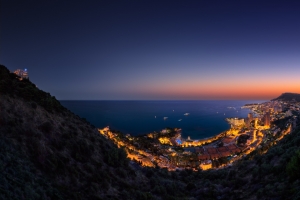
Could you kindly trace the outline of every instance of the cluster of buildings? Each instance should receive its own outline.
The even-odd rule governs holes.
[[[148,147],[142,147],[134,137],[127,136],[120,140],[118,135],[111,132],[109,128],[99,129],[99,132],[116,143],[120,147],[125,147],[129,158],[138,162],[142,165],[152,167],[156,166],[170,170],[175,170],[180,169],[191,168],[195,170],[200,169],[205,170],[216,167],[215,163],[226,160],[219,166],[225,166],[229,163],[231,163],[265,144],[273,137],[278,141],[286,135],[290,133],[297,117],[292,114],[296,112],[300,113],[300,103],[289,103],[282,101],[272,101],[260,104],[252,104],[245,106],[251,110],[246,118],[227,118],[228,123],[231,125],[231,129],[213,137],[200,140],[193,140],[189,137],[185,140],[181,138],[180,129],[174,129],[171,135],[170,130],[165,129],[158,133],[150,133],[143,137],[145,142],[149,141]],[[285,127],[279,128],[271,122],[291,116]],[[153,139],[158,139],[153,144]],[[153,150],[155,147],[156,151]]]
[[[227,146],[217,147],[212,146],[208,146],[200,147],[196,148],[196,153],[198,153],[198,159],[201,161],[211,160],[218,159],[222,157],[227,157],[233,155],[237,154],[235,153],[239,153],[243,150],[236,145],[237,144],[232,143]]]

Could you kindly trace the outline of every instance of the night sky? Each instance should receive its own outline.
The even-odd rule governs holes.
[[[0,62],[12,71],[19,68],[28,68],[30,80],[43,90],[50,93],[60,100],[187,100],[210,99],[272,99],[284,92],[300,92],[300,1],[280,1],[257,1],[251,0],[221,1],[152,1],[141,0],[137,1],[105,1],[21,0],[1,0]]]

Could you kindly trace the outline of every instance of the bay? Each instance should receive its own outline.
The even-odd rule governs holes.
[[[159,131],[167,127],[182,129],[182,137],[186,138],[189,136],[193,139],[201,139],[215,135],[230,128],[229,124],[224,120],[228,117],[233,117],[246,118],[250,110],[248,109],[241,109],[242,106],[249,103],[259,103],[266,102],[263,100],[212,100],[190,101],[69,101],[63,100],[65,101],[60,101],[62,105],[81,117],[87,119],[90,123],[99,128],[110,126],[110,129],[120,131],[125,134],[137,135],[146,134],[155,131]],[[183,115],[186,113],[190,113],[187,115]]]

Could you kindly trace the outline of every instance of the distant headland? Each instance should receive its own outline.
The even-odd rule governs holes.
[[[300,94],[295,93],[291,93],[287,92],[286,93],[282,93],[280,96],[276,98],[271,100],[272,101],[278,100],[287,101],[293,101],[300,102]]]

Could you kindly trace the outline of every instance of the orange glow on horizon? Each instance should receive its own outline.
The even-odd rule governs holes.
[[[214,83],[203,85],[199,84],[185,83],[172,84],[174,85],[167,84],[158,86],[146,86],[141,89],[132,90],[131,93],[136,93],[151,97],[162,97],[165,99],[186,99],[195,100],[208,99],[206,100],[221,99],[225,100],[228,99],[238,99],[269,100],[273,99],[286,92],[300,93],[300,85],[295,83],[284,84],[271,82],[262,81],[260,82],[247,83],[243,82],[234,84],[232,83]]]

